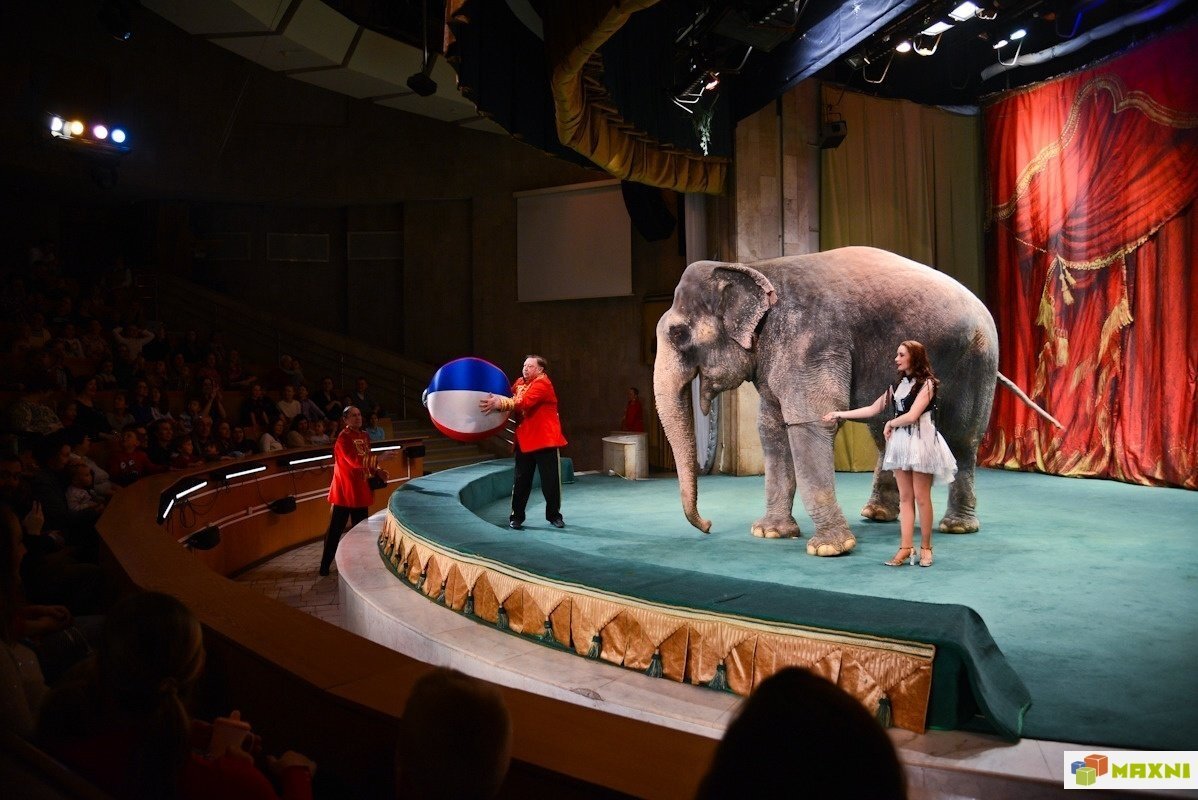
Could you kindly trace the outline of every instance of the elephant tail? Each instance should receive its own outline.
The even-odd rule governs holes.
[[[1059,421],[1038,405],[1021,389],[1012,381],[1000,372],[997,372],[997,380],[1013,392],[1025,403],[1037,413],[1060,429],[1064,430],[1064,426]]]

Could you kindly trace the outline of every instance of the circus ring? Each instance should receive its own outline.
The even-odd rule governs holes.
[[[546,647],[621,666],[658,678],[744,695],[779,669],[794,665],[814,670],[854,695],[885,724],[921,733],[928,728],[982,730],[1017,740],[1030,698],[1027,689],[1003,656],[979,615],[961,604],[928,604],[782,585],[740,576],[675,567],[635,556],[635,547],[614,554],[566,547],[564,536],[515,534],[482,516],[511,493],[511,462],[489,462],[416,479],[393,494],[378,537],[378,555],[394,576],[438,605]],[[616,538],[612,531],[571,525],[566,534],[596,541]],[[619,481],[613,489],[628,493],[631,503],[644,484]],[[613,483],[607,476],[585,476],[584,481]]]

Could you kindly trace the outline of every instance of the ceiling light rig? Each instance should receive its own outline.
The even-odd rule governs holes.
[[[998,62],[1004,66],[1014,66],[1018,60],[1026,33],[1026,29],[1018,29],[1010,34],[1009,39],[1002,39],[992,47],[997,53]],[[1003,60],[1002,53],[1003,49],[1014,42],[1018,42],[1013,56],[1009,62]]]

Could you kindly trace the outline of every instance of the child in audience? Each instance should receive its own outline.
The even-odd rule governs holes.
[[[194,440],[189,436],[185,435],[178,438],[175,443],[176,451],[172,457],[170,463],[171,469],[181,470],[188,469],[204,462],[205,459],[196,454]]]
[[[70,458],[71,464],[82,464],[87,466],[92,473],[93,479],[92,489],[106,501],[117,492],[119,487],[112,483],[108,472],[99,466],[90,456],[91,441],[90,437],[84,436],[80,441],[73,444]]]
[[[331,440],[326,431],[326,421],[323,419],[316,419],[311,424],[312,433],[310,437],[310,443],[314,446],[326,446],[330,444]]]
[[[101,364],[95,376],[99,390],[114,390],[117,386],[117,380],[114,373],[113,362],[111,359],[104,359]]]
[[[386,438],[386,433],[379,423],[379,417],[377,413],[371,412],[368,417],[368,423],[363,429],[372,443],[381,441]]]
[[[186,410],[179,416],[178,421],[182,428],[182,432],[190,434],[194,428],[196,420],[201,416],[201,406],[198,398],[192,398],[187,401]]]
[[[70,479],[70,484],[66,490],[66,496],[68,509],[73,512],[88,510],[93,510],[98,513],[103,511],[105,507],[105,499],[94,490],[94,477],[91,470],[86,463],[77,462],[68,466],[68,472]]]

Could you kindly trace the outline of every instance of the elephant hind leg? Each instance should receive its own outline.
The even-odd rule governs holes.
[[[949,489],[949,500],[945,515],[939,523],[939,531],[946,533],[973,533],[980,530],[980,521],[976,515],[975,476],[975,449],[966,449],[968,455],[957,459],[958,470],[954,480]]]
[[[899,512],[899,494],[897,485],[892,471],[882,469],[885,441],[879,426],[871,425],[870,430],[879,452],[874,472],[873,488],[870,497],[860,513],[863,518],[879,522],[891,522],[897,520]]]

